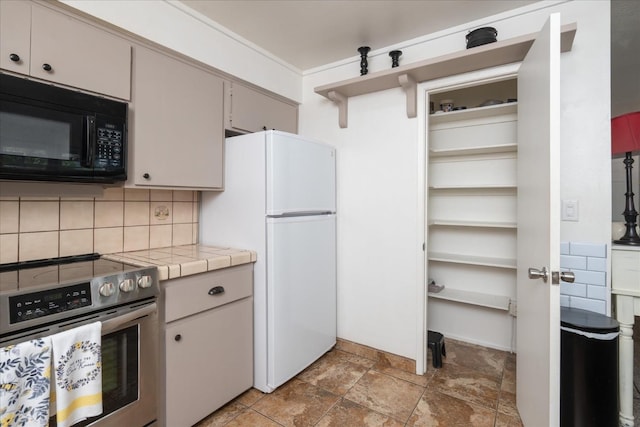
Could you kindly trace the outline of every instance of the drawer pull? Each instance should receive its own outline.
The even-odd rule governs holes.
[[[214,295],[221,294],[225,292],[225,290],[223,286],[217,286],[212,288],[208,291],[209,296],[210,295]]]
[[[181,334],[177,334],[176,336],[175,334],[174,340],[178,342],[181,341],[182,337]]]

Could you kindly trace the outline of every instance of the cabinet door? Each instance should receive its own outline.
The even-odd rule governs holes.
[[[200,314],[170,323],[165,329],[166,349],[166,365],[165,369],[166,383],[166,425],[173,427],[186,427],[191,426],[252,386],[253,380],[253,341],[252,298],[246,298]]]
[[[199,68],[160,53],[137,46],[134,53],[134,79],[131,133],[133,137],[131,144],[133,148],[132,163],[129,174],[135,185],[144,186],[186,187],[208,189],[222,189],[223,171],[223,81],[218,77]]]
[[[127,100],[130,100],[131,72],[131,47],[129,43],[106,32],[65,15],[46,8],[33,5],[32,10],[30,75],[55,82]],[[47,72],[45,63],[52,68]]]
[[[4,0],[0,2],[0,68],[24,74],[29,74],[30,54],[31,3],[23,0]]]
[[[273,129],[293,133],[297,133],[297,107],[283,102],[251,89],[236,83],[230,83],[231,94],[230,101],[231,105],[229,126],[235,130],[249,132],[255,132]]]

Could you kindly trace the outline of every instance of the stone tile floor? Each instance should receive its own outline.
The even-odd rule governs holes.
[[[385,357],[375,357],[375,353],[355,351],[353,346],[339,344],[304,371],[272,393],[264,394],[253,388],[198,423],[195,427],[240,426],[262,427],[315,426],[322,427],[395,426],[456,426],[491,427],[522,426],[515,404],[515,355],[447,339],[446,344],[447,356],[441,369],[433,369],[430,358],[428,372],[421,376],[399,369]]]

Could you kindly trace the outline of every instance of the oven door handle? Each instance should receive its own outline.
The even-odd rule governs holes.
[[[124,325],[134,320],[157,312],[157,306],[155,302],[133,311],[102,322],[102,334],[106,334],[114,331],[119,329]]]

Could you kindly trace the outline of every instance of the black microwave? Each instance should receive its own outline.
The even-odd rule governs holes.
[[[0,179],[20,180],[56,181],[110,184],[126,180],[127,130],[128,105],[125,103],[5,74],[0,74]]]

